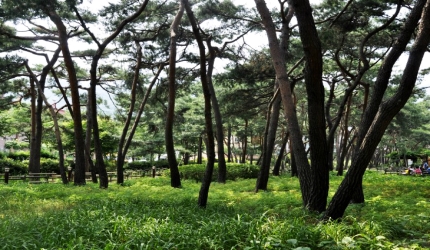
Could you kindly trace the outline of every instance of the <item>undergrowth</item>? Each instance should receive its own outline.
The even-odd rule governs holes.
[[[164,177],[132,179],[123,186],[112,184],[107,190],[99,189],[97,185],[90,183],[82,187],[58,184],[31,185],[17,182],[0,186],[0,249],[428,249],[430,240],[430,193],[425,191],[429,184],[430,178],[384,175],[376,173],[366,173],[364,180],[364,191],[367,202],[363,205],[350,205],[342,222],[320,222],[320,215],[308,212],[302,208],[298,179],[289,177],[271,177],[269,181],[269,191],[254,193],[255,179],[229,181],[225,184],[211,183],[208,208],[202,209],[197,206],[197,198],[200,184],[190,180],[182,182],[183,188],[170,188],[170,180]],[[331,196],[343,177],[331,176]]]

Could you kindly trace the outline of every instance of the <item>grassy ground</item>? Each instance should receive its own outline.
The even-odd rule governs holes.
[[[7,185],[0,184],[0,249],[430,249],[430,177],[421,177],[386,175],[369,171],[364,178],[365,205],[350,205],[342,222],[319,222],[319,215],[308,213],[301,206],[298,179],[288,177],[272,177],[269,182],[270,191],[254,193],[255,180],[242,180],[225,184],[213,183],[210,190],[208,208],[202,210],[196,206],[200,184],[185,180],[181,189],[170,189],[170,180],[165,178],[144,178],[127,181],[125,186],[111,185],[108,190],[100,190],[97,185],[89,184],[83,187],[67,186],[60,184],[49,184],[31,185],[15,181]],[[330,193],[333,194],[342,177],[332,176]]]

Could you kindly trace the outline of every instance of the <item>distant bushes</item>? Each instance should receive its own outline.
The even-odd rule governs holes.
[[[136,161],[130,162],[126,164],[124,168],[128,170],[149,170],[154,166],[157,168],[169,168],[167,160],[158,160],[160,161],[155,161],[151,163],[152,162]]]
[[[246,179],[257,178],[259,171],[259,165],[244,164],[232,163],[227,163],[227,174],[226,179],[229,180]],[[187,180],[185,179],[194,180],[200,182],[204,176],[206,165],[204,164],[193,164],[189,165],[184,165],[179,167],[179,171],[182,179]],[[216,181],[218,174],[218,165],[216,162],[214,169],[212,179],[214,181]],[[165,171],[166,174],[169,175],[169,171]]]
[[[9,171],[11,175],[15,175],[26,174],[28,171],[28,163],[26,164],[25,162],[21,161],[17,161],[10,158],[3,158],[1,159],[0,160],[0,165],[2,169],[0,171],[4,172],[4,168],[9,168]]]

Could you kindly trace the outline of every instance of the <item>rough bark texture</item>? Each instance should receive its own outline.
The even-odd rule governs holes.
[[[295,113],[294,104],[287,73],[285,67],[285,59],[282,55],[276,33],[275,27],[269,11],[264,1],[262,0],[255,0],[258,11],[262,19],[269,42],[270,53],[272,58],[272,62],[276,73],[276,77],[279,83],[279,87],[281,92],[282,101],[286,118],[288,122],[288,128],[291,134],[291,138],[293,149],[298,167],[298,172],[302,194],[303,204],[306,208],[309,205],[311,185],[310,167],[302,140],[302,136],[296,114]]]
[[[68,44],[68,36],[66,28],[61,19],[54,9],[52,9],[52,6],[47,6],[45,10],[50,19],[53,21],[57,28],[58,32],[60,45],[66,68],[68,74],[68,78],[70,86],[70,90],[72,99],[73,115],[74,126],[75,142],[75,164],[74,185],[86,185],[85,176],[85,160],[84,149],[85,145],[84,141],[82,123],[82,118],[80,108],[80,102],[78,84],[78,80],[76,74],[76,70],[71,55]]]
[[[375,84],[374,90],[363,120],[357,147],[354,154],[351,166],[340,186],[330,203],[325,214],[325,218],[338,219],[342,217],[348,205],[357,189],[361,183],[362,177],[387,127],[393,118],[400,110],[404,105],[410,96],[414,87],[423,56],[430,41],[430,1],[420,0],[416,4],[409,15],[404,27],[400,34],[396,43],[381,65]],[[392,67],[406,46],[421,17],[421,20],[415,41],[410,51],[408,60],[401,79],[400,84],[395,94],[386,101],[382,100],[389,80],[391,75]]]
[[[305,79],[308,107],[309,135],[311,168],[312,172],[312,184],[310,200],[308,206],[310,210],[321,212],[325,211],[327,202],[329,182],[328,149],[325,128],[326,125],[324,111],[324,87],[322,83],[322,54],[320,42],[312,14],[312,10],[308,1],[304,1],[292,0],[299,28],[300,35],[306,59],[305,74]]]

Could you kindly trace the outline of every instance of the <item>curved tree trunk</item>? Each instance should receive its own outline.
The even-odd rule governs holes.
[[[258,192],[258,190],[267,190],[268,181],[269,177],[271,160],[272,159],[273,149],[275,144],[276,132],[278,124],[281,102],[281,98],[277,89],[278,85],[275,83],[275,92],[273,97],[269,103],[266,120],[266,125],[263,139],[262,156],[261,160],[260,171],[257,179],[255,192]]]
[[[210,92],[210,96],[214,113],[216,127],[217,143],[218,165],[218,183],[226,183],[226,178],[227,172],[226,165],[224,147],[224,140],[223,123],[221,114],[218,102],[212,80],[212,76],[215,58],[216,58],[216,53],[215,49],[211,45],[211,39],[207,39],[207,43],[209,51],[209,56],[207,74],[207,78],[208,88]]]
[[[284,108],[285,116],[288,122],[288,128],[290,133],[293,149],[298,166],[298,172],[302,195],[304,208],[309,206],[311,191],[311,175],[310,166],[307,158],[305,149],[302,141],[302,137],[294,106],[290,84],[288,78],[287,72],[285,68],[285,59],[279,47],[279,43],[277,37],[275,27],[269,11],[264,0],[255,0],[256,5],[262,19],[269,42],[270,53],[272,57],[273,66],[275,70],[281,93],[282,100]]]
[[[127,24],[138,18],[140,14],[144,11],[149,0],[145,0],[136,11],[126,18],[120,22],[114,32],[110,35],[101,43],[97,40],[93,33],[88,29],[85,23],[75,7],[74,10],[81,23],[83,27],[93,40],[98,46],[98,49],[92,59],[91,67],[90,72],[91,77],[90,84],[90,94],[89,98],[91,110],[91,114],[93,126],[93,133],[94,145],[96,157],[96,169],[98,170],[100,181],[100,188],[108,188],[108,178],[102,150],[101,142],[100,140],[98,123],[97,118],[96,93],[96,87],[99,81],[97,75],[98,63],[107,45],[113,41],[117,37]],[[123,178],[123,171],[119,170],[117,173],[117,178],[122,184]]]
[[[46,6],[45,11],[51,20],[53,21],[57,28],[58,32],[60,45],[68,75],[72,100],[75,141],[75,164],[74,185],[86,185],[85,176],[85,160],[84,149],[85,145],[84,141],[82,123],[82,118],[80,108],[80,101],[78,85],[78,81],[74,64],[71,55],[68,44],[68,36],[66,28],[62,21],[60,17],[52,7],[53,6]]]
[[[362,123],[363,127],[359,134],[358,141],[351,166],[345,177],[330,203],[325,214],[325,218],[338,219],[342,217],[349,203],[353,197],[356,191],[360,187],[364,173],[387,127],[394,117],[404,105],[412,93],[417,77],[422,60],[424,54],[430,41],[430,0],[418,0],[406,21],[404,28],[398,37],[397,42],[387,56],[380,68],[375,84],[375,90],[371,98]],[[410,51],[407,63],[402,75],[399,86],[395,94],[387,100],[382,100],[390,78],[392,68],[399,57],[405,49],[407,44],[417,25],[420,19],[418,33]]]
[[[312,211],[323,212],[326,208],[329,185],[328,147],[325,129],[326,123],[324,111],[324,95],[325,90],[322,81],[322,56],[321,45],[312,15],[312,10],[308,1],[304,1],[292,0],[293,2],[296,17],[298,21],[299,31],[306,59],[305,74],[305,78],[308,107],[309,135],[310,147],[311,174],[312,178],[311,193],[308,209]]]
[[[39,90],[39,95],[42,100],[48,108],[52,117],[54,125],[55,135],[57,143],[57,148],[59,155],[59,169],[63,184],[68,184],[68,178],[67,180],[64,164],[64,155],[61,137],[61,133],[60,128],[58,123],[57,114],[53,107],[48,101],[42,90],[42,86],[41,84],[31,70],[27,62],[25,62],[26,69],[30,73],[31,77],[31,81],[36,82],[37,89]],[[59,54],[59,50],[54,54],[53,58],[44,69],[45,72],[49,72],[49,71],[57,60]]]
[[[208,195],[213,172],[215,157],[215,144],[212,126],[211,109],[212,111],[211,102],[211,92],[209,87],[208,80],[206,72],[206,66],[205,49],[202,38],[200,34],[199,29],[190,5],[188,0],[182,0],[182,3],[186,9],[187,15],[192,27],[194,35],[198,44],[200,57],[200,75],[204,97],[205,104],[204,108],[205,118],[205,123],[207,138],[207,159],[208,159],[205,173],[199,193],[198,204],[201,207],[206,207],[207,203]]]

